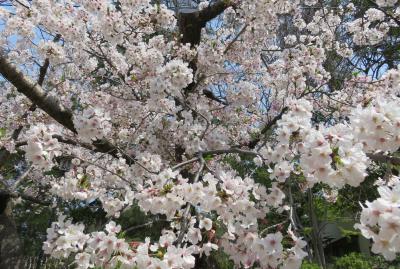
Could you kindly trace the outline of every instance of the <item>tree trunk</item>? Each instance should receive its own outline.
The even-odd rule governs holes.
[[[0,233],[0,268],[5,269],[23,269],[22,244],[18,234],[16,226],[11,214],[11,200],[9,196],[2,194],[0,196]]]

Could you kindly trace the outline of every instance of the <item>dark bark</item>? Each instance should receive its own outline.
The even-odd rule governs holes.
[[[201,35],[201,30],[207,25],[205,24],[220,15],[224,10],[233,5],[230,0],[221,0],[206,8],[202,10],[184,13],[180,12],[178,16],[178,23],[179,29],[181,36],[181,43],[185,44],[188,43],[193,47],[200,43]]]
[[[233,5],[230,0],[220,0],[215,3],[204,9],[199,11],[185,12],[178,12],[178,24],[180,36],[181,37],[180,41],[183,45],[189,43],[192,48],[193,48],[199,44],[201,39],[201,32],[208,22],[215,18],[224,12],[224,10]],[[196,87],[196,83],[193,82],[187,86],[185,90],[186,93],[193,92]],[[197,70],[196,58],[189,63],[189,66],[192,70],[195,75]],[[208,98],[210,98],[210,95],[203,94]]]
[[[385,155],[381,153],[377,153],[375,154],[371,153],[367,153],[367,157],[368,157],[373,161],[380,163],[390,163],[396,165],[400,165],[400,158],[398,157],[393,156]]]
[[[0,221],[0,268],[9,269],[23,269],[22,245],[18,234],[16,226],[11,216],[10,203],[11,198],[8,194],[0,193],[0,202],[1,206]]]
[[[70,130],[76,133],[76,131],[72,119],[72,112],[65,108],[53,97],[46,96],[45,91],[36,83],[32,81],[19,71],[16,66],[11,63],[6,57],[4,51],[0,51],[0,72],[3,76],[6,79],[14,85],[19,92],[23,94],[27,97],[36,105],[43,110],[54,119],[61,124]]]
[[[77,133],[72,120],[73,116],[72,112],[67,108],[63,107],[61,103],[54,97],[47,96],[46,92],[42,88],[39,84],[32,81],[20,71],[7,59],[5,51],[0,50],[0,74],[12,84],[16,87],[17,91],[25,95],[35,105],[46,112],[51,117],[65,127],[75,133]],[[95,151],[109,154],[117,158],[118,148],[105,139],[93,141],[93,146],[95,147]],[[128,163],[132,163],[132,158],[123,154],[121,155],[126,159]]]

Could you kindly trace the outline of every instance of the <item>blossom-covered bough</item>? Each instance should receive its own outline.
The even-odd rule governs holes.
[[[35,0],[31,1],[19,0],[0,9],[0,73],[5,80],[0,91],[2,156],[23,150],[30,170],[4,191],[8,196],[56,206],[59,201],[100,202],[110,221],[102,231],[90,231],[61,214],[48,230],[43,247],[45,253],[57,258],[74,257],[77,268],[195,268],[197,258],[219,249],[228,254],[237,267],[282,268],[298,268],[308,254],[315,255],[321,266],[325,266],[322,246],[317,244],[307,253],[291,188],[300,188],[305,196],[312,195],[312,187],[321,183],[328,189],[337,190],[347,185],[357,187],[366,178],[371,162],[399,164],[400,160],[394,156],[400,145],[400,107],[399,92],[400,72],[395,66],[393,56],[388,65],[376,72],[371,69],[359,74],[343,74],[342,83],[335,83],[340,64],[335,65],[336,59],[362,69],[367,65],[358,62],[364,50],[384,43],[391,30],[399,27],[400,11],[396,0],[378,2],[366,10],[349,0],[335,7],[330,1],[242,0],[222,0],[200,3],[197,10],[186,12],[167,9],[161,1],[137,0]],[[398,178],[379,181],[381,198],[365,205],[358,227],[366,237],[373,240],[372,251],[392,260],[400,250],[399,232],[400,222]],[[117,217],[133,205],[138,205],[144,213],[165,218],[169,224],[157,241],[129,242],[123,238]],[[239,176],[226,158],[253,160],[256,166],[265,168],[272,183],[267,186],[256,182],[252,174]],[[17,188],[27,175],[34,182],[33,189],[51,188],[45,200],[38,200]],[[260,229],[260,224],[271,211],[280,214],[285,220]],[[47,172],[56,166],[64,169],[61,177]],[[313,226],[317,225],[315,216],[311,216]],[[216,234],[217,225],[224,233]],[[312,237],[319,236],[315,228]]]

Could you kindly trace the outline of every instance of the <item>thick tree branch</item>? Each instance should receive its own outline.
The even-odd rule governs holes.
[[[39,85],[28,78],[22,72],[18,70],[16,66],[7,59],[6,54],[4,50],[0,50],[0,72],[4,78],[11,82],[16,88],[20,92],[30,99],[30,100],[54,119],[61,124],[67,128],[75,133],[76,131],[72,119],[72,113],[61,105],[55,98],[47,96],[44,90]]]
[[[189,43],[192,48],[200,43],[201,35],[201,31],[203,27],[205,27],[206,23],[214,18],[223,12],[227,8],[232,5],[230,0],[219,0],[214,4],[200,11],[186,12],[181,11],[177,13],[177,18],[180,36],[180,41],[183,45]],[[179,163],[182,161],[182,154],[184,154],[184,149],[180,146],[176,146],[175,151],[176,159]],[[193,92],[196,88],[197,83],[193,80],[184,90],[185,93]],[[189,64],[189,66],[192,70],[194,77],[197,71],[197,60],[195,57]],[[210,98],[210,93],[206,93],[206,97]],[[210,99],[216,100],[215,98]]]
[[[204,89],[203,91],[203,95],[209,99],[210,99],[224,105],[228,105],[228,103],[224,100],[220,99],[216,96],[214,94],[211,90],[207,89]]]
[[[390,156],[379,153],[374,154],[372,153],[366,153],[367,157],[368,157],[375,162],[382,163],[390,163],[396,165],[400,165],[400,158],[398,157]]]
[[[47,201],[46,201],[39,199],[39,198],[24,194],[20,194],[16,192],[12,192],[3,190],[0,190],[0,196],[2,196],[12,198],[21,198],[32,203],[33,203],[45,206],[49,206],[51,204]]]
[[[43,64],[40,68],[39,70],[39,74],[37,82],[40,86],[42,86],[50,64],[49,58],[46,58]],[[21,125],[16,129],[15,129],[12,135],[13,140],[17,140],[23,128],[23,125]],[[36,106],[35,104],[32,104],[29,109],[29,111],[25,112],[23,116],[21,117],[24,119],[26,119],[30,112],[31,112],[35,111],[37,107]],[[57,34],[52,41],[56,43],[57,42],[61,39],[61,35],[59,34]]]
[[[46,58],[43,64],[40,68],[39,72],[38,83],[41,87],[42,86],[50,64],[49,58]],[[61,39],[61,36],[62,35],[58,34],[54,37],[53,42],[56,43]]]
[[[31,102],[44,111],[55,120],[68,129],[75,133],[77,133],[73,123],[73,116],[72,111],[62,106],[58,100],[54,97],[48,96],[39,84],[34,82],[17,69],[17,67],[8,60],[4,50],[0,49],[0,74],[16,87],[17,91],[25,95]],[[101,139],[93,142],[97,152],[107,153],[117,158],[118,149],[107,140],[105,139]],[[127,161],[131,163],[130,158],[122,154]]]
[[[220,0],[216,2],[216,3],[205,8],[203,10],[185,13],[181,11],[178,15],[178,21],[179,31],[181,35],[181,43],[185,44],[190,43],[192,47],[200,43],[201,31],[202,28],[205,27],[206,23],[221,14],[224,10],[233,5],[230,0]]]
[[[229,7],[233,6],[233,5],[232,1],[228,0],[221,0],[216,2],[216,3],[205,8],[200,11],[199,10],[199,15],[198,15],[200,23],[203,27],[205,26],[207,22],[215,18],[222,13]]]
[[[199,11],[193,11],[189,12],[183,11],[177,12],[177,17],[180,36],[181,40],[179,41],[183,44],[189,43],[193,48],[200,43],[201,35],[201,30],[205,27],[207,22],[213,19],[222,13],[227,8],[233,5],[230,0],[220,0],[215,3]],[[196,74],[197,69],[197,65],[196,63],[197,59],[193,59],[189,64],[189,67],[193,70],[193,74]],[[185,92],[192,92],[196,87],[196,83],[192,82],[186,87]],[[210,98],[210,94],[206,94],[207,97]]]

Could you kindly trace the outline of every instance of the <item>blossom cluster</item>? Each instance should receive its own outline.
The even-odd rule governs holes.
[[[378,151],[389,152],[395,152],[400,146],[400,109],[397,100],[391,98],[389,99],[384,99],[373,101],[372,104],[364,108],[358,106],[352,113],[350,117],[351,126],[353,130],[352,131],[358,141],[363,144],[365,151],[372,152]]]
[[[118,265],[122,268],[184,268],[186,269],[193,268],[195,264],[194,254],[203,253],[208,256],[211,251],[219,248],[210,242],[204,243],[202,247],[177,247],[173,244],[177,238],[172,231],[164,230],[157,243],[151,243],[149,238],[146,238],[145,242],[128,242],[118,237],[122,227],[111,221],[105,227],[106,232],[102,231],[88,234],[84,233],[85,226],[82,224],[72,224],[64,215],[60,215],[57,222],[53,222],[51,227],[47,231],[47,239],[43,247],[45,253],[50,254],[54,257],[68,257],[72,252],[75,256],[75,263],[77,268],[84,269],[100,266],[104,268],[114,268]],[[200,228],[210,230],[210,226],[206,224],[204,219],[200,224]]]
[[[101,160],[96,163],[85,163],[84,159],[73,158],[71,162],[69,169],[59,180],[53,180],[50,192],[68,201],[76,199],[86,203],[90,203],[97,199],[101,202],[104,210],[109,216],[119,217],[122,210],[128,206],[132,205],[135,193],[130,187],[126,185],[126,178],[132,178],[131,170],[124,159],[119,159],[110,161],[106,160]],[[118,188],[120,191],[116,193],[108,190]],[[106,172],[100,164],[109,166]]]
[[[400,212],[399,208],[400,202],[400,178],[396,176],[392,176],[386,183],[384,180],[378,181],[378,190],[380,197],[370,203],[368,200],[362,208],[360,219],[360,223],[356,224],[355,228],[359,229],[364,237],[368,239],[372,239],[372,246],[371,251],[374,253],[383,255],[388,260],[394,260],[400,251],[400,239],[399,235],[400,227]]]
[[[76,115],[73,120],[76,129],[81,140],[85,142],[90,142],[94,140],[101,139],[111,131],[110,117],[105,113],[101,110],[94,108],[96,109],[85,109],[82,114]]]
[[[374,45],[382,41],[385,36],[389,30],[389,24],[386,22],[384,22],[385,16],[383,12],[374,8],[370,8],[365,13],[364,18],[360,18],[355,20],[348,24],[348,31],[353,35],[353,39],[356,44],[369,44]]]
[[[60,130],[57,126],[51,125],[34,125],[27,131],[26,136],[28,138],[26,147],[25,151],[25,155],[28,161],[32,163],[33,166],[47,170],[51,169],[53,165],[53,158],[62,154],[61,145],[57,139],[52,136],[58,134]]]
[[[53,223],[47,231],[47,238],[43,247],[45,253],[50,254],[54,257],[67,257],[74,254],[77,268],[85,269],[100,266],[107,268],[112,268],[118,265],[122,268],[129,268],[133,267],[142,268],[193,268],[195,264],[194,254],[210,255],[210,251],[219,249],[218,245],[209,241],[197,246],[197,242],[202,241],[202,234],[201,230],[212,231],[212,221],[207,218],[202,219],[196,228],[189,228],[188,233],[191,242],[196,242],[193,246],[176,247],[174,244],[177,239],[176,234],[169,230],[164,230],[158,242],[151,243],[149,237],[143,242],[127,242],[117,236],[121,231],[121,227],[111,220],[105,227],[106,232],[101,231],[88,234],[83,233],[85,228],[83,224],[74,224],[63,215],[59,215],[58,221]],[[247,233],[238,239],[236,250],[245,246],[253,253],[244,261],[239,259],[242,254],[232,252],[232,258],[247,267],[256,262],[265,267],[271,266],[275,267],[281,264],[284,269],[300,268],[302,259],[308,255],[304,251],[305,241],[295,235],[289,226],[288,233],[292,241],[292,248],[284,250],[282,244],[282,232],[271,233],[261,238],[253,233]],[[225,237],[220,244],[229,253],[233,250]],[[190,223],[196,223],[195,219]]]
[[[303,101],[291,103],[289,111],[278,122],[276,133],[279,142],[274,145],[268,145],[259,151],[268,164],[274,163],[274,168],[270,170],[273,178],[280,182],[284,182],[292,172],[299,172],[295,169],[301,168],[300,172],[304,175],[309,185],[313,185],[318,182],[322,182],[334,187],[342,187],[346,184],[357,187],[364,180],[369,162],[366,153],[371,152],[393,152],[400,146],[399,142],[398,125],[400,112],[397,107],[397,101],[390,96],[373,101],[365,107],[358,106],[350,112],[349,121],[336,124],[332,126],[325,126],[311,127],[311,109],[308,103]],[[299,162],[296,161],[297,156],[299,156]]]

